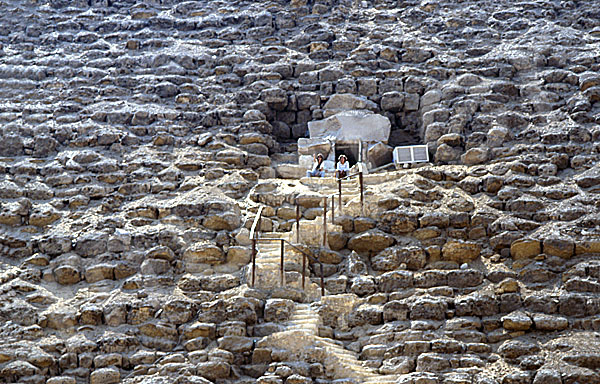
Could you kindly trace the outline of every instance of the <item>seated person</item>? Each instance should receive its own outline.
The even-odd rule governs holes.
[[[315,156],[314,154],[313,157],[313,165],[311,170],[307,170],[307,172],[306,176],[309,177],[324,177],[325,173],[323,166],[324,156],[320,153]]]
[[[342,155],[339,156],[337,165],[336,166],[336,177],[338,178],[342,178],[348,176],[350,167],[348,162],[346,156],[342,154]]]

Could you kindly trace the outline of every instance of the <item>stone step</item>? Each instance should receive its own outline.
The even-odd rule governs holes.
[[[292,317],[298,317],[296,316],[305,317],[309,317],[318,319],[319,317],[319,315],[313,311],[307,310],[301,310],[299,311],[295,311],[292,313]]]
[[[373,375],[373,376],[369,378],[362,382],[362,384],[369,384],[388,383],[396,383],[401,377],[401,375]]]
[[[318,324],[320,320],[312,318],[304,318],[298,317],[300,318],[291,318],[289,321],[289,322],[297,325],[302,324]]]

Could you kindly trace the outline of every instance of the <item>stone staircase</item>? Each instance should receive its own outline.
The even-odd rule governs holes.
[[[304,304],[296,303],[294,310],[287,322],[285,330],[266,337],[257,344],[261,347],[276,347],[280,348],[283,346],[295,355],[306,353],[306,348],[320,348],[324,350],[324,363],[326,375],[333,380],[340,379],[351,379],[361,383],[381,383],[394,382],[400,377],[396,375],[379,375],[372,369],[365,366],[358,358],[357,353],[345,349],[341,342],[336,343],[333,339],[319,336],[320,317],[311,304]]]
[[[306,285],[304,290],[302,286],[302,255],[298,252],[291,251],[289,245],[285,243],[284,258],[284,267],[283,280],[281,274],[281,243],[275,240],[266,242],[262,241],[257,242],[256,270],[255,275],[255,287],[262,289],[272,290],[274,296],[285,297],[297,300],[319,300],[321,296],[320,286],[310,280],[308,267],[309,261],[307,261],[307,267]],[[266,232],[260,237],[273,239],[278,238],[289,241],[293,236],[293,232]],[[246,281],[252,282],[252,267],[247,268]]]

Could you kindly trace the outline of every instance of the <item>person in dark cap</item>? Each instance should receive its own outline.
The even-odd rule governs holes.
[[[309,177],[324,177],[325,171],[324,173],[323,164],[324,158],[322,154],[320,153],[315,156],[314,154],[313,157],[313,165],[311,170],[307,170],[307,172],[306,176]]]
[[[342,178],[347,176],[349,172],[350,167],[348,162],[346,156],[342,154],[342,155],[339,156],[338,161],[336,167],[336,177],[338,178]]]

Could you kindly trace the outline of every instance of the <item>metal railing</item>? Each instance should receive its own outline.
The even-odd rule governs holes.
[[[357,172],[346,176],[342,178],[337,178],[338,182],[338,189],[339,203],[338,203],[340,211],[343,215],[342,206],[342,180],[349,179],[353,178],[358,176],[359,182],[360,192],[360,196],[361,210],[364,214],[364,180],[362,170]],[[333,203],[332,205],[332,212],[333,210]]]
[[[253,288],[255,286],[257,247],[257,243],[262,242],[280,242],[280,283],[283,287],[285,278],[285,244],[302,254],[302,288],[305,289],[306,269],[307,260],[319,264],[320,270],[320,277],[321,295],[325,296],[323,266],[322,262],[298,247],[298,246],[287,240],[279,238],[259,238],[262,216],[263,206],[260,206],[257,212],[250,230],[250,237],[252,244],[252,272],[251,283]],[[338,204],[340,215],[343,215],[342,186],[342,181],[351,178],[358,177],[359,182],[361,211],[364,213],[364,183],[363,172],[359,171],[341,178],[337,178],[339,192],[323,197],[323,236],[322,243],[323,247],[327,247],[327,220],[328,200],[331,196],[331,222],[335,223],[335,197],[338,196]],[[301,219],[300,205],[296,202],[295,206],[296,220],[296,244],[300,244],[300,217]]]
[[[364,183],[363,172],[360,171],[341,178],[337,178],[338,188],[338,192],[324,197],[323,205],[324,209],[323,216],[323,246],[327,247],[327,213],[328,199],[331,198],[331,219],[332,225],[335,221],[335,197],[338,196],[338,207],[340,215],[343,215],[343,200],[342,181],[346,179],[350,179],[354,177],[358,177],[359,182],[361,211],[364,216]],[[299,229],[299,208],[296,203],[297,211],[297,224]]]
[[[324,283],[324,275],[322,262],[298,247],[289,241],[279,238],[260,238],[258,235],[260,231],[261,218],[263,206],[260,206],[250,231],[250,238],[252,242],[252,287],[254,287],[255,283],[256,260],[257,252],[257,242],[280,242],[280,285],[283,286],[285,278],[285,271],[284,267],[285,261],[285,244],[286,244],[302,254],[302,288],[305,289],[306,271],[306,267],[307,259],[314,263],[318,263],[320,268],[320,279],[321,295],[325,296]],[[296,215],[297,223],[299,223],[299,207],[297,204]],[[299,239],[299,224],[297,227],[297,239]]]

